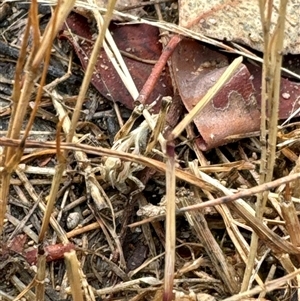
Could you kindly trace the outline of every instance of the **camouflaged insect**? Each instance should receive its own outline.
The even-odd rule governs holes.
[[[114,187],[118,189],[121,193],[134,195],[144,189],[144,185],[138,178],[134,176],[134,173],[143,169],[145,167],[134,162],[127,161],[123,161],[118,158],[108,157],[100,168],[101,173],[105,181],[109,182]],[[149,124],[145,121],[143,121],[138,128],[132,131],[126,136],[116,141],[113,146],[112,150],[127,152],[138,155],[143,153],[146,147],[150,131]],[[135,183],[137,189],[133,191],[129,185],[128,180],[130,180]],[[158,116],[154,114],[153,118],[156,122]]]

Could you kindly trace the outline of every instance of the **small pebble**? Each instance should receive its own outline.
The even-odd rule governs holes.
[[[70,231],[71,230],[77,227],[79,223],[80,219],[80,214],[77,212],[72,212],[72,214],[71,212],[67,218],[67,227]]]
[[[290,98],[290,94],[288,93],[282,93],[282,97],[285,99],[289,99]]]

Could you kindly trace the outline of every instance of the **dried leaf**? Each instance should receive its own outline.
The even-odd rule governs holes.
[[[255,131],[260,130],[260,102],[261,68],[250,65],[242,65],[212,100],[197,116],[194,121],[202,138],[198,140],[199,147],[203,150],[207,150],[230,142],[227,138],[228,136],[244,134]],[[188,111],[192,109],[215,83],[226,69],[227,59],[225,56],[198,43],[190,40],[183,40],[177,48],[172,57],[172,64],[174,69],[175,79],[182,99]],[[281,95],[279,113],[280,119],[285,119],[300,106],[300,84],[292,82],[286,79],[281,79]]]
[[[141,89],[151,72],[153,65],[141,60],[158,60],[162,49],[159,40],[159,33],[158,29],[144,24],[139,25],[126,25],[121,26],[113,25],[109,28],[113,34],[114,39],[119,49],[140,59],[131,58],[125,55],[124,60],[133,79],[138,89]],[[134,108],[133,100],[103,49],[100,53],[95,72],[92,78],[92,83],[102,95],[109,99],[120,102],[130,109]],[[66,22],[72,33],[80,39],[76,41],[65,32],[61,37],[67,38],[72,44],[81,62],[83,68],[86,69],[91,52],[94,45],[90,25],[84,17],[77,14],[71,14]],[[160,96],[169,96],[173,94],[170,78],[166,69],[160,79],[149,99],[147,103],[151,103]],[[157,113],[159,109],[159,103],[154,109]]]

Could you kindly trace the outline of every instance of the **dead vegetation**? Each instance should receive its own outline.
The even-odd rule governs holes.
[[[124,61],[130,50],[120,50],[114,41],[118,33],[108,31],[116,1],[109,1],[106,10],[103,3],[69,1],[47,2],[48,11],[43,12],[35,0],[25,9],[16,2],[2,3],[0,15],[9,16],[1,37],[1,83],[2,87],[0,115],[1,130],[0,219],[1,239],[0,260],[0,300],[7,300],[151,300],[290,300],[299,298],[300,227],[298,218],[299,178],[298,121],[279,127],[279,118],[289,119],[282,111],[282,92],[281,65],[287,2],[281,0],[276,28],[270,29],[273,1],[259,1],[264,41],[264,59],[238,45],[223,43],[162,19],[167,16],[174,19],[175,2],[154,1],[153,5],[133,1],[130,12],[118,4],[114,19],[123,22],[130,20],[160,28],[160,39],[163,49],[160,59],[130,57],[135,60],[144,58],[152,71],[140,88],[136,87],[135,68],[129,69]],[[215,148],[215,140],[205,152],[199,145],[193,122],[236,75],[244,73],[243,57],[263,63],[260,117],[260,132],[233,132],[231,137],[221,137],[218,146],[232,140],[245,139]],[[205,93],[195,96],[188,113],[174,107],[178,93],[148,100],[163,80],[160,74],[166,72],[166,63],[171,73],[169,80],[173,91],[179,90],[184,96],[172,54],[177,45],[184,52],[181,42],[185,36],[214,47],[212,51],[227,50],[233,57],[223,66],[223,60],[206,62],[189,74],[191,78],[207,68],[218,68],[222,70]],[[120,83],[107,93],[102,92],[97,75],[98,67],[111,70],[108,61],[113,65],[114,81],[121,80],[131,104],[113,98],[120,88]],[[74,34],[71,22],[65,21],[73,10],[89,20],[88,24],[99,34],[92,37]],[[155,21],[139,17],[143,7],[156,17]],[[68,49],[61,36],[70,39],[79,60]],[[223,127],[231,126],[230,114]],[[300,91],[293,98],[299,99]],[[216,136],[208,134],[213,141]],[[101,97],[99,91],[107,97]]]

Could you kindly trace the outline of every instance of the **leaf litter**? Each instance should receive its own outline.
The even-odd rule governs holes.
[[[297,295],[299,249],[297,208],[299,200],[298,126],[297,119],[277,129],[277,150],[273,182],[259,183],[262,143],[259,138],[261,65],[252,62],[260,60],[261,54],[234,44],[230,45],[207,39],[191,28],[196,40],[213,41],[206,44],[178,38],[169,65],[163,71],[163,78],[154,65],[159,59],[160,53],[168,50],[167,41],[163,42],[164,33],[145,25],[118,25],[115,17],[109,28],[115,42],[99,55],[94,67],[88,67],[95,41],[96,25],[91,16],[98,16],[93,5],[78,2],[82,16],[76,16],[76,23],[69,22],[79,10],[69,14],[72,5],[49,19],[49,10],[40,20],[41,32],[47,23],[54,24],[56,18],[67,19],[66,26],[52,27],[39,43],[35,2],[28,14],[33,30],[29,46],[22,44],[18,66],[5,73],[13,62],[3,60],[1,83],[3,87],[1,98],[1,145],[3,152],[1,175],[2,222],[1,260],[1,296],[8,300],[15,298],[78,299],[171,300],[173,290],[175,300],[252,300],[284,299]],[[299,100],[297,77],[281,78],[279,118],[296,117]],[[43,93],[33,81],[41,77],[40,58],[52,47],[49,70],[60,70],[56,75],[48,76]],[[13,30],[26,41],[26,21],[21,27],[4,27],[5,44],[11,52],[1,53],[4,58],[15,52],[17,40],[13,38]],[[255,255],[255,271],[245,290],[241,289],[251,251],[250,236],[257,234],[259,243]],[[80,63],[85,73],[91,72],[91,82],[97,90],[92,87],[84,95],[82,108],[77,108],[78,83],[82,76]],[[3,8],[10,23],[27,18],[28,8],[7,2],[11,9]],[[152,93],[141,105],[134,103],[148,77],[158,83],[152,87],[165,89]],[[255,194],[271,190],[262,220],[255,213]],[[173,3],[155,4],[160,21],[155,22],[160,29],[167,11],[177,7]],[[27,115],[37,116],[31,130],[25,128],[28,123],[24,108],[28,106]],[[235,41],[257,49],[262,49],[243,38],[244,31]],[[171,108],[160,109],[166,96],[172,96]],[[79,58],[72,58],[68,44],[62,38],[65,34]],[[183,119],[182,107],[174,102],[183,102],[190,113]],[[232,111],[224,95],[231,95],[235,101]],[[194,107],[201,112],[195,114],[195,128],[190,122]],[[198,105],[201,98],[207,98],[208,104],[204,109]],[[243,65],[233,58],[242,53],[245,58]],[[19,128],[14,133],[8,126],[8,119]],[[152,6],[143,7],[141,2],[141,9],[155,15]],[[20,67],[28,59],[25,71],[33,77],[29,79]],[[156,47],[155,55],[148,58],[150,45]],[[181,19],[185,11],[182,1],[178,5]],[[288,52],[300,53],[292,42]],[[259,17],[254,32],[259,33],[261,27]],[[70,134],[75,123],[78,127],[74,136]],[[225,29],[219,31],[222,38],[227,38]],[[145,52],[134,51],[139,46],[146,48]],[[220,54],[219,49],[225,49],[232,54]],[[207,134],[199,122],[209,126]],[[288,5],[287,18],[293,16]],[[194,10],[195,20],[202,16]],[[115,57],[118,61],[114,66],[110,63]],[[219,5],[209,9],[216,13]],[[207,87],[202,88],[202,82],[209,82]],[[104,58],[110,50],[115,54]],[[83,31],[74,33],[76,27]],[[201,29],[201,34],[211,35]],[[205,147],[198,143],[201,138]]]

